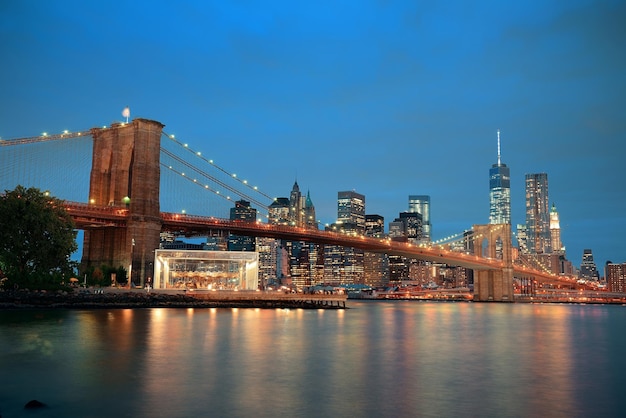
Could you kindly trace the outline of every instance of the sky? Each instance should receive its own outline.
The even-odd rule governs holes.
[[[125,1],[7,0],[0,2],[0,137],[5,139],[33,136],[46,132],[78,131],[120,120],[123,107],[130,106],[132,116],[160,121],[172,133],[228,170],[246,177],[270,196],[288,196],[296,179],[303,193],[309,191],[322,224],[337,220],[337,191],[353,190],[366,196],[366,213],[383,215],[387,224],[408,208],[408,195],[431,195],[432,238],[439,239],[489,221],[489,169],[497,160],[496,131],[501,130],[502,161],[511,168],[512,224],[525,223],[524,174],[547,172],[550,202],[558,208],[568,258],[578,267],[584,249],[591,248],[602,275],[605,261],[626,262],[626,14],[626,1],[369,1]]]

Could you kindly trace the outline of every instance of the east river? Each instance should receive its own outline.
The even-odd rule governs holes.
[[[222,309],[0,310],[0,414],[2,418],[21,417],[491,417],[618,417],[626,411],[626,306],[611,305],[506,304],[396,301],[348,301],[348,310]],[[33,398],[45,403],[47,407],[36,411],[24,410],[24,405]]]

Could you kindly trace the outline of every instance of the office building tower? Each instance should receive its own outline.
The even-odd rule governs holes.
[[[290,202],[288,198],[284,197],[280,197],[274,199],[268,210],[268,223],[276,225],[289,225],[290,221],[289,215],[290,213]]]
[[[492,165],[492,167],[489,171],[490,178],[489,187],[490,208],[489,221],[490,224],[511,224],[510,175],[510,171],[509,167],[501,162],[500,143],[500,132],[498,129],[497,134],[497,163]]]
[[[247,222],[256,222],[257,210],[251,207],[249,201],[241,200],[236,202],[234,207],[230,209],[230,220],[237,220]],[[255,251],[255,237],[235,235],[231,234],[228,239],[228,251]]]
[[[388,256],[384,253],[379,253],[365,252],[363,260],[364,265],[363,270],[364,280],[364,284],[369,285],[374,287],[379,286],[385,286],[389,283],[388,276]],[[366,226],[365,235],[369,237],[380,238],[384,238],[384,217],[376,214],[366,215]]]
[[[305,214],[304,215],[305,200],[300,191],[297,181],[295,181],[291,191],[289,200],[290,206],[290,213],[289,211],[290,223],[292,225],[299,226],[303,226],[304,222]]]
[[[360,234],[365,233],[365,196],[354,191],[343,191],[338,192],[337,221],[338,224],[355,224],[355,233]]]
[[[430,218],[430,196],[426,195],[409,195],[409,203],[408,212],[415,213],[419,213],[422,218],[422,229],[421,238],[422,242],[427,243],[431,241],[432,234]]]
[[[418,243],[423,242],[423,238],[422,233],[423,230],[422,225],[422,217],[420,213],[414,212],[401,212],[396,220],[399,220],[404,223],[404,231],[408,242],[414,243]]]
[[[525,179],[526,205],[526,231],[527,249],[529,254],[543,254],[551,252],[550,222],[549,213],[548,186],[548,178],[546,173],[540,173],[536,174],[526,174]]]
[[[305,200],[304,209],[304,224],[309,228],[318,229],[318,225],[316,217],[315,207],[310,196],[310,192],[307,190],[307,195]]]
[[[384,217],[380,215],[375,214],[366,215],[366,225],[365,236],[371,237],[382,238],[384,235]]]
[[[556,208],[554,202],[550,210],[550,224],[551,246],[552,252],[558,254],[565,255],[565,249],[562,244],[560,236],[560,228],[559,215]]]
[[[607,287],[609,292],[615,292],[626,293],[626,263],[617,264],[608,262],[605,267],[605,278],[607,283]]]
[[[594,261],[593,255],[591,249],[584,249],[583,254],[582,260],[580,268],[580,278],[588,280],[598,280],[599,276],[596,265]]]

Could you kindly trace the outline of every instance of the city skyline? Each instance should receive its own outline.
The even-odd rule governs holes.
[[[7,62],[3,70],[0,122],[0,138],[34,136],[44,132],[78,131],[124,119],[121,111],[129,105],[132,118],[143,117],[165,123],[165,129],[222,165],[259,185],[267,194],[285,198],[296,178],[303,192],[308,191],[322,224],[336,221],[336,192],[351,189],[367,197],[366,213],[384,216],[386,225],[407,209],[409,195],[429,195],[433,240],[489,222],[489,169],[496,161],[495,134],[501,130],[503,160],[511,171],[511,224],[524,223],[524,175],[547,172],[550,180],[550,202],[559,208],[561,240],[570,261],[579,266],[584,249],[591,249],[601,272],[606,261],[626,262],[626,214],[626,176],[620,162],[626,140],[622,111],[626,101],[626,54],[618,43],[624,36],[625,4],[611,1],[576,1],[563,5],[474,3],[432,4],[357,2],[297,5],[274,1],[263,5],[135,3],[110,2],[105,5],[25,2],[2,5],[0,35]]]

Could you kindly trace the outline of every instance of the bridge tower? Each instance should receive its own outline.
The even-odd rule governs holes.
[[[138,118],[129,123],[117,123],[108,128],[93,128],[91,132],[93,137],[93,157],[90,179],[89,203],[98,206],[114,206],[129,210],[126,227],[114,226],[85,230],[82,261],[86,266],[95,266],[106,265],[114,267],[122,266],[128,270],[134,283],[143,285],[146,278],[153,275],[154,250],[158,248],[161,228],[159,197],[160,175],[160,139],[164,125],[156,121]]]
[[[486,225],[473,225],[473,241],[474,255],[482,257],[497,258],[497,253],[501,252],[502,257],[502,269],[498,270],[474,270],[474,301],[489,301],[514,302],[513,279],[512,242],[511,224],[488,224]],[[486,254],[483,254],[483,241],[487,240]],[[499,242],[501,245],[501,251],[496,251]]]

